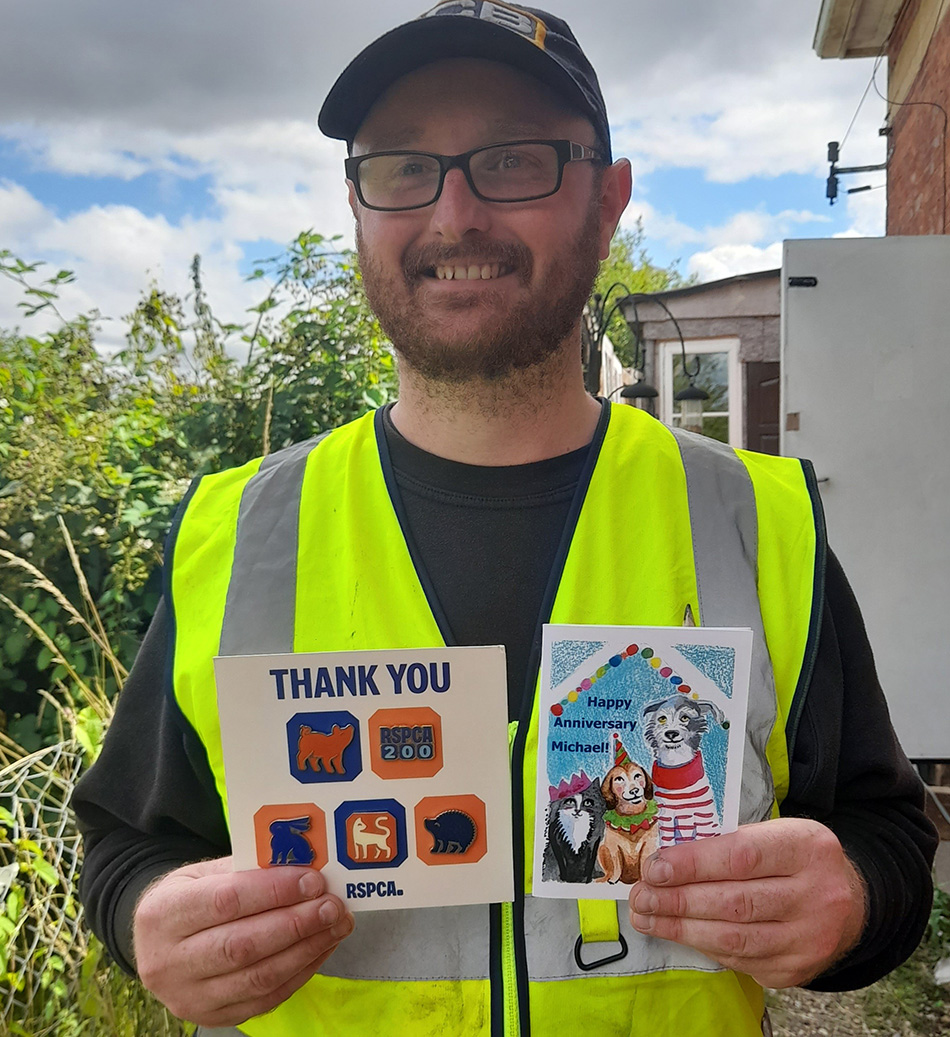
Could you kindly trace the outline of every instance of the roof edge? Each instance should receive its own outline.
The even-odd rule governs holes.
[[[629,299],[646,302],[654,298],[660,298],[665,299],[682,297],[710,290],[747,282],[781,277],[781,268],[750,272],[716,280],[672,289],[649,293],[637,293],[627,296],[620,300],[621,303]]]

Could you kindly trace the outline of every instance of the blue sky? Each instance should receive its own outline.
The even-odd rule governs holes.
[[[242,279],[253,263],[308,227],[353,242],[342,182],[342,145],[323,139],[313,123],[318,106],[343,63],[371,38],[422,11],[417,0],[362,3],[358,20],[327,0],[276,0],[265,9],[250,0],[209,0],[200,6],[174,0],[147,9],[113,0],[36,0],[7,12],[0,48],[0,248],[76,270],[80,277],[63,295],[64,310],[76,312],[94,307],[115,318],[127,313],[150,282],[184,294],[192,255],[201,252],[211,304],[222,317],[235,320],[254,299]],[[616,154],[629,156],[635,169],[634,196],[623,225],[642,220],[653,260],[706,280],[779,265],[783,238],[883,234],[884,191],[846,196],[847,186],[884,183],[881,172],[843,180],[840,203],[830,208],[824,196],[826,142],[844,136],[871,74],[872,61],[820,61],[811,49],[820,0],[666,0],[551,0],[571,25],[598,71],[610,114]],[[851,165],[882,161],[883,102],[870,90],[847,139],[841,162]],[[19,322],[12,287],[0,283],[0,327]],[[886,66],[877,76],[883,90]]]

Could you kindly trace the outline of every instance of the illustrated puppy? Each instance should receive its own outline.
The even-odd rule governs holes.
[[[657,831],[656,824],[658,812],[652,781],[643,767],[628,758],[626,762],[612,766],[600,785],[607,810],[604,815],[605,829],[598,851],[598,863],[604,875],[599,882],[632,884],[640,879],[642,861],[657,849]]]
[[[678,693],[644,707],[643,715],[645,720],[644,738],[653,750],[655,759],[651,775],[659,811],[659,843],[661,847],[720,834],[720,824],[711,787],[707,778],[700,748],[702,737],[708,731],[710,716],[725,729],[729,725],[721,710],[714,703],[692,699]]]

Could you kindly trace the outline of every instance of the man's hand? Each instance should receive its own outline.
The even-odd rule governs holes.
[[[729,968],[748,974],[763,986],[779,988],[805,984],[846,954],[858,942],[866,920],[865,885],[831,830],[815,821],[787,817],[742,827],[734,833],[662,849],[646,863],[642,879],[630,893],[631,922],[636,930],[695,948]]]
[[[353,919],[339,899],[326,893],[322,875],[310,869],[287,867],[232,873],[229,857],[179,868],[163,877],[143,894],[134,914],[134,942],[137,970],[142,981],[176,1016],[209,1027],[231,1026],[276,1007],[309,979],[353,928]]]

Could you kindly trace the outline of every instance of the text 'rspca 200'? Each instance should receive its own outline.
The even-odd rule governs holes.
[[[385,669],[378,673],[378,665],[299,667],[271,669],[267,672],[273,679],[277,700],[296,699],[340,698],[347,696],[377,696],[388,693],[399,696],[407,692],[418,695],[429,691],[441,694],[449,690],[451,683],[450,662],[386,664]]]

